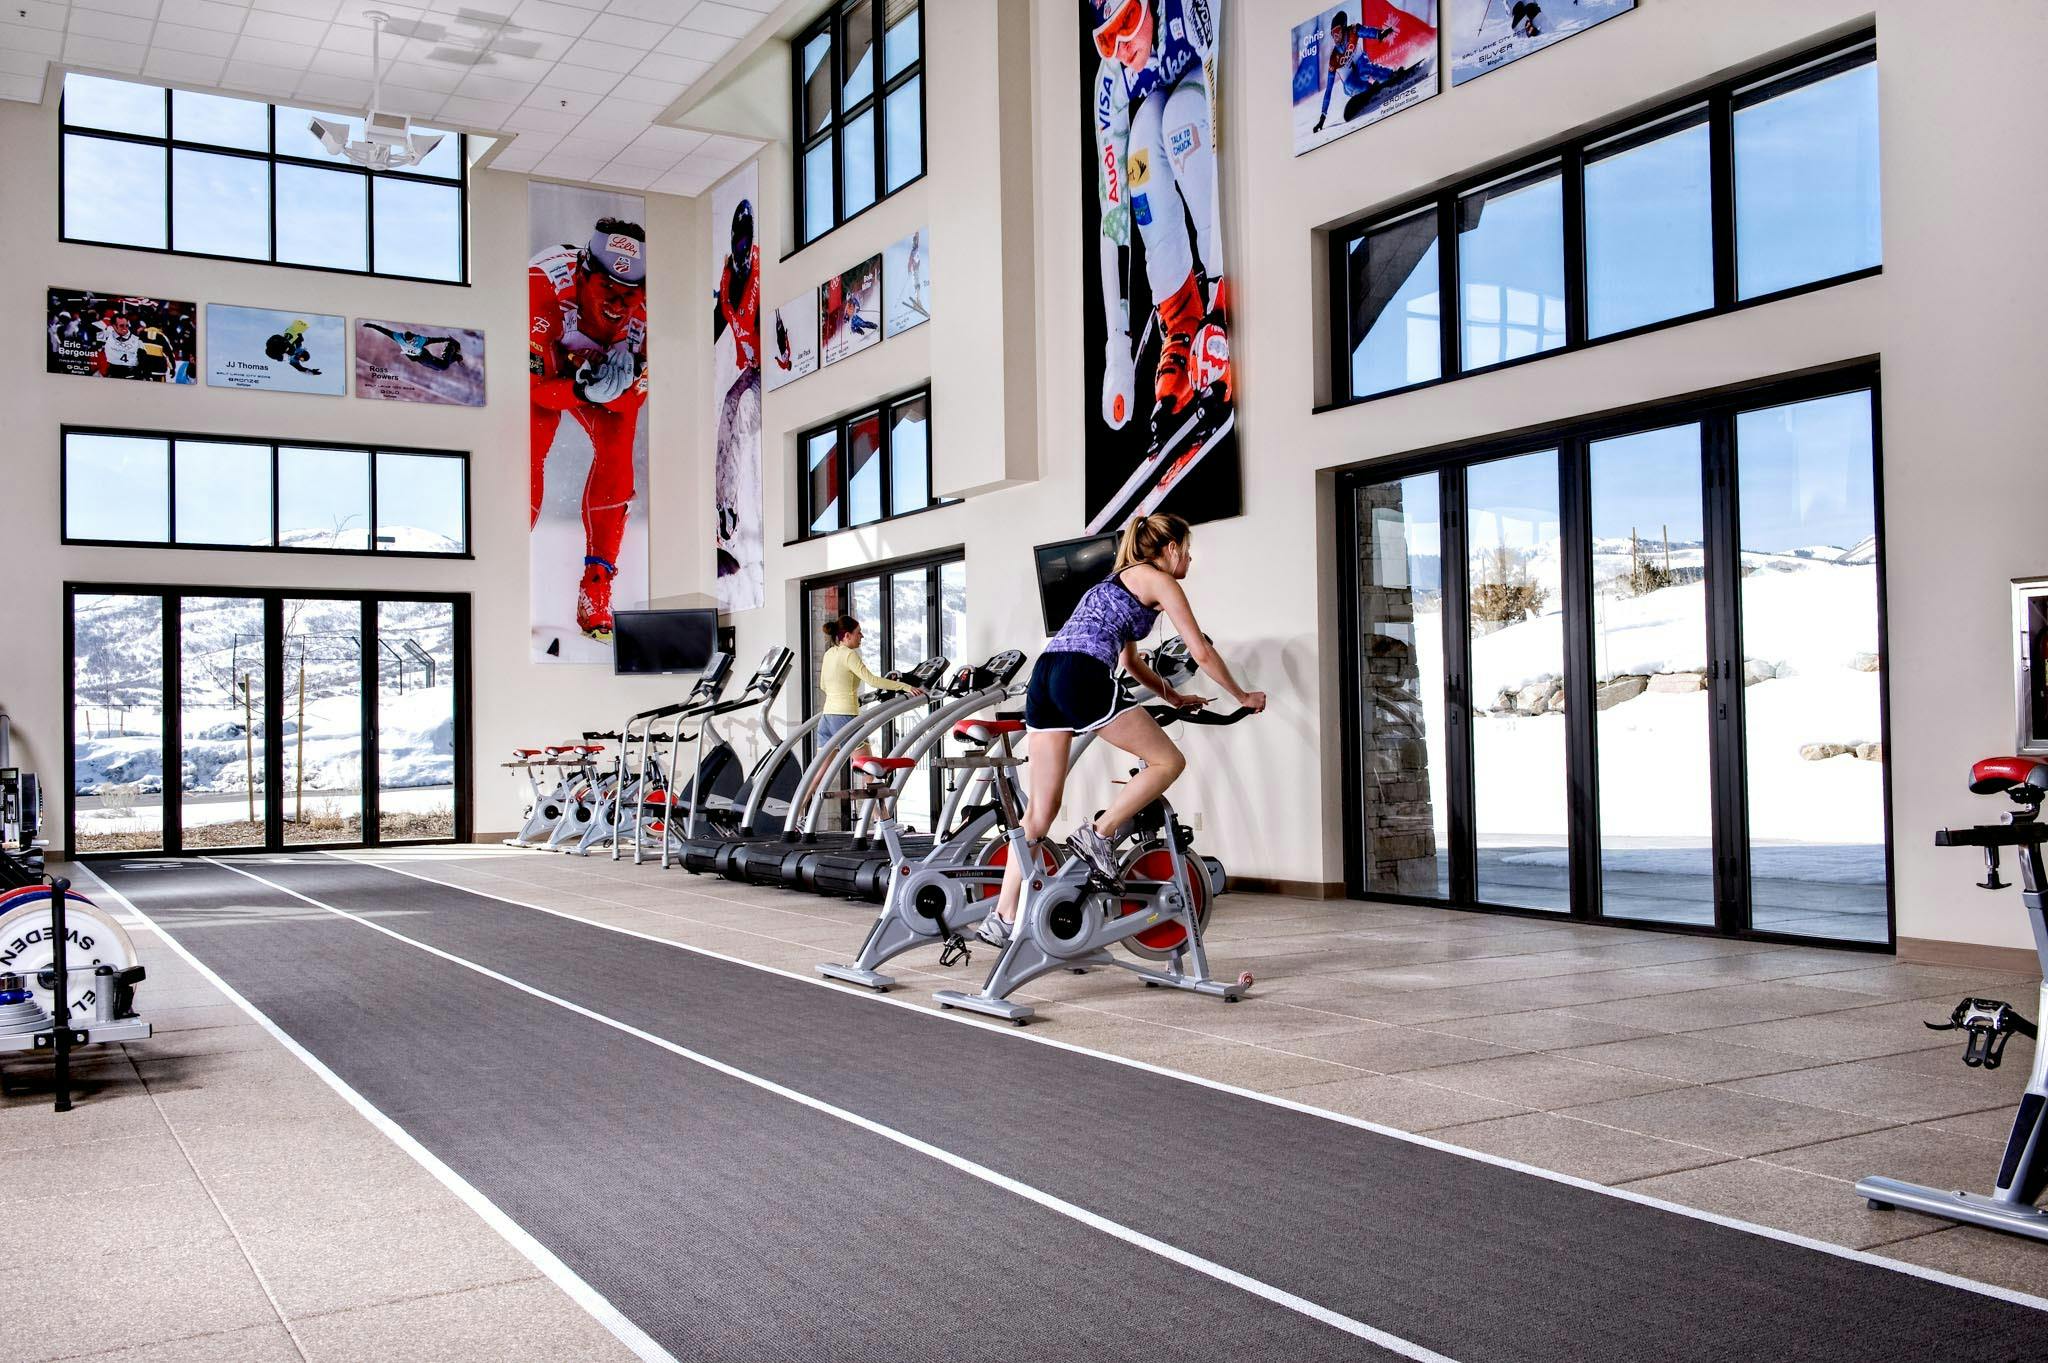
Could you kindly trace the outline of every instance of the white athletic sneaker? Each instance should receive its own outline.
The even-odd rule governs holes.
[[[1121,872],[1116,860],[1114,850],[1108,841],[1091,824],[1083,824],[1067,838],[1067,847],[1103,879],[1113,884],[1121,883]]]
[[[1014,925],[1011,921],[1003,918],[996,912],[990,911],[977,926],[976,934],[984,942],[999,949],[1007,947],[1013,935]]]

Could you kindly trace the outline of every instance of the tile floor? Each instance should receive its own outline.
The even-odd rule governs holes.
[[[1209,936],[1218,971],[1253,970],[1259,983],[1242,1005],[1136,988],[1109,972],[1043,981],[1040,1034],[1274,1094],[1497,1155],[1997,1284],[2048,1296],[2048,1246],[1901,1212],[1871,1213],[1849,1185],[1868,1172],[1968,1188],[1988,1187],[2032,1050],[2017,1038],[1998,1072],[1965,1070],[1954,1037],[1922,1028],[1966,992],[2011,999],[2031,1013],[2035,981],[1997,972],[1897,963],[1886,957],[1391,906],[1235,894],[1221,903]],[[13,1358],[123,1360],[626,1360],[630,1354],[457,1199],[139,925],[133,933],[152,975],[139,994],[157,1036],[82,1062],[79,1107],[59,1117],[47,1106],[47,1068],[16,1061],[0,1071],[0,1204],[21,1245],[52,1246],[0,1270],[0,1298],[40,1304],[8,1349]],[[409,853],[397,864],[421,874],[788,970],[852,958],[872,909],[644,866],[490,849],[456,853]],[[896,962],[910,1002],[957,978],[925,951]]]

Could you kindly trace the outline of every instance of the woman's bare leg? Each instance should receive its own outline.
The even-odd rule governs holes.
[[[1186,757],[1145,709],[1132,707],[1098,731],[1107,742],[1144,762],[1141,770],[1119,789],[1094,826],[1105,838],[1112,837],[1116,829],[1152,803],[1182,774],[1186,765]]]
[[[1026,860],[1020,861],[1013,857],[1006,866],[996,913],[1008,922],[1015,919],[1027,862],[1036,858],[1036,843],[1045,837],[1061,806],[1073,734],[1062,729],[1032,732],[1028,737],[1028,759],[1024,767],[1028,777],[1028,803],[1021,822],[1028,839]]]

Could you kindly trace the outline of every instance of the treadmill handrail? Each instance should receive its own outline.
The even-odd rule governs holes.
[[[832,770],[871,735],[907,711],[932,701],[931,695],[919,696],[907,693],[891,693],[891,698],[861,710],[853,722],[841,729],[815,755],[792,803],[793,809],[801,803],[804,813],[799,823],[786,826],[786,833],[812,830],[823,809],[830,783],[827,778]]]

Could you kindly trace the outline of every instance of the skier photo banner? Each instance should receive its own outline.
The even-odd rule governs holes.
[[[754,206],[758,199],[758,161],[730,175],[712,194],[713,247],[712,274],[717,281],[712,307],[713,385],[711,408],[716,414],[714,485],[717,526],[717,603],[724,613],[760,607],[765,599],[761,450],[762,382],[760,330],[761,281]]]
[[[530,613],[533,659],[540,662],[610,664],[614,610],[644,606],[648,597],[646,220],[642,196],[533,182],[529,187]]]
[[[1322,9],[1291,31],[1294,151],[1298,156],[1435,95],[1439,89],[1436,0],[1352,0]]]
[[[1080,0],[1080,63],[1085,106],[1083,136],[1085,443],[1085,515],[1089,533],[1115,529],[1133,516],[1165,509],[1197,522],[1234,516],[1242,512],[1241,470],[1236,436],[1218,194],[1218,20],[1221,0]]]
[[[1462,84],[1634,9],[1635,0],[1542,0],[1452,0],[1447,22],[1453,87]]]

